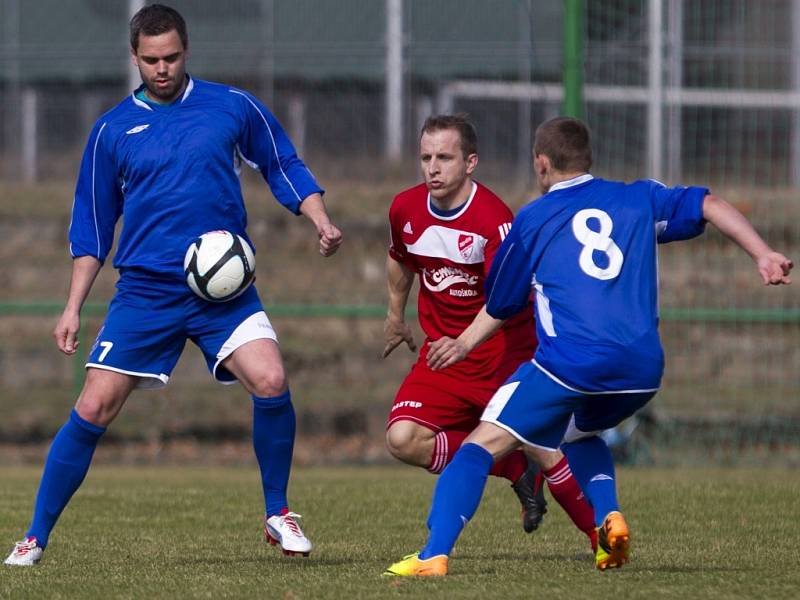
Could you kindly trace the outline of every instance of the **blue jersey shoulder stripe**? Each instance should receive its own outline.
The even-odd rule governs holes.
[[[284,171],[280,159],[280,154],[277,147],[273,133],[265,116],[259,108],[247,95],[240,91],[232,89],[228,89],[230,93],[237,94],[243,96],[258,113],[263,121],[269,134],[274,152],[277,159],[278,167],[283,177],[297,198],[298,202],[302,202],[305,198],[301,198],[294,186]],[[246,156],[242,155],[248,163],[252,164]]]
[[[100,236],[97,217],[96,191],[95,187],[96,171],[96,159],[97,149],[101,136],[107,125],[107,122],[104,122],[99,131],[93,148],[92,167],[92,192],[93,212],[95,229],[97,244],[97,257],[99,261],[101,255],[100,251]]]

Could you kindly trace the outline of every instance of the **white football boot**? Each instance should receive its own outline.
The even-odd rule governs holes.
[[[265,539],[272,545],[280,545],[284,555],[294,556],[301,555],[305,557],[309,556],[312,549],[312,544],[305,536],[296,520],[302,516],[293,512],[289,512],[283,515],[274,515],[265,519],[265,529],[264,527]]]
[[[37,564],[41,559],[44,550],[38,546],[36,537],[28,537],[16,543],[12,552],[4,562],[5,565],[26,566],[32,566]]]

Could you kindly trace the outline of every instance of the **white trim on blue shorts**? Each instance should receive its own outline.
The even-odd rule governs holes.
[[[481,416],[481,421],[493,424],[506,431],[519,441],[530,446],[550,451],[556,450],[549,447],[536,444],[525,438],[509,426],[498,421],[497,418],[503,410],[521,382],[515,381],[503,385],[497,390],[490,400]]]
[[[216,356],[217,360],[214,365],[212,372],[212,376],[216,382],[225,385],[231,385],[238,383],[238,379],[228,380],[220,379],[217,374],[218,369],[223,361],[239,348],[249,342],[260,339],[269,339],[278,344],[277,335],[265,311],[261,310],[253,314],[239,324],[222,346]]]
[[[597,395],[620,394],[632,394],[656,392],[660,389],[659,388],[645,389],[621,390],[599,391],[588,391],[573,387],[567,384],[539,364],[535,359],[530,359],[534,366],[535,366],[556,383],[568,390],[585,395]]]
[[[86,363],[85,368],[93,368],[110,371],[122,374],[139,377],[140,379],[134,389],[160,389],[166,386],[169,380],[169,376],[165,374],[145,373],[130,371],[117,368],[97,363]]]

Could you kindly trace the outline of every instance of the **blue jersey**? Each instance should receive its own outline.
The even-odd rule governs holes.
[[[273,115],[252,95],[228,86],[189,78],[184,96],[169,105],[157,105],[139,100],[135,92],[99,119],[92,130],[83,158],[77,183],[69,235],[71,256],[94,256],[103,263],[112,247],[116,222],[123,215],[123,223],[113,264],[117,268],[142,270],[159,277],[183,278],[183,257],[188,246],[199,235],[209,230],[226,229],[246,237],[247,216],[238,175],[242,161],[259,170],[279,202],[297,215],[301,202],[312,193],[322,191]]]
[[[539,345],[534,361],[560,383],[583,392],[633,392],[657,390],[663,371],[663,352],[658,334],[657,281],[657,243],[685,239],[699,235],[704,229],[702,206],[707,189],[694,187],[668,188],[654,181],[638,181],[631,184],[606,181],[586,175],[553,186],[548,193],[521,209],[494,260],[487,282],[487,310],[492,317],[505,319],[526,307],[533,287],[536,294],[536,316]]]

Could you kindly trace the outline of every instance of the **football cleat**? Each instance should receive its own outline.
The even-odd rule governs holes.
[[[16,543],[12,552],[4,562],[5,565],[26,566],[32,566],[37,564],[41,559],[44,550],[38,545],[36,537],[27,537]]]
[[[598,529],[598,544],[595,559],[597,569],[603,571],[609,568],[620,568],[629,561],[629,528],[622,514],[616,510],[607,514],[602,524]]]
[[[280,545],[284,555],[290,556],[301,555],[308,558],[312,549],[312,544],[305,536],[296,520],[297,518],[301,518],[301,515],[291,512],[280,515],[274,515],[265,519],[265,525],[264,529],[265,539],[272,545]]]
[[[429,576],[443,576],[447,574],[448,570],[448,555],[438,555],[424,560],[419,558],[419,551],[407,556],[387,568],[382,575],[387,576],[416,576],[420,577]]]
[[[517,481],[512,486],[519,499],[522,506],[522,523],[525,533],[531,533],[539,527],[547,510],[547,503],[544,497],[543,484],[543,476],[538,466],[531,464]]]

